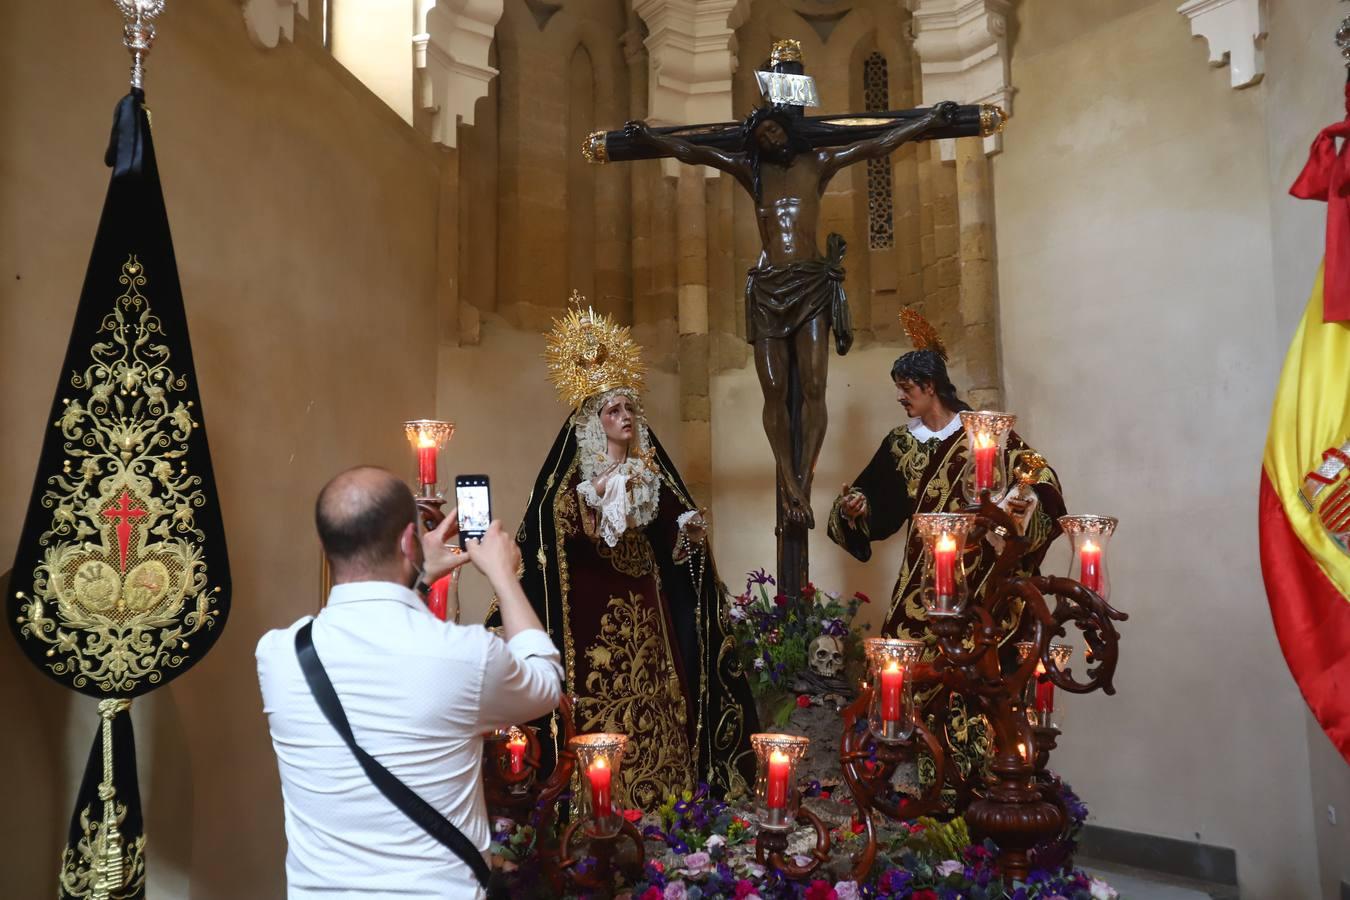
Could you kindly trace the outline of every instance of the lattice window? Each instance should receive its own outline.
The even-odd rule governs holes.
[[[867,161],[867,175],[869,223],[868,227],[869,247],[873,250],[891,249],[894,245],[891,162],[889,157]],[[874,52],[864,60],[863,71],[865,108],[869,113],[889,110],[888,69],[886,59],[878,52]]]

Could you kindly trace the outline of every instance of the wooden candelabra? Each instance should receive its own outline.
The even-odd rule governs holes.
[[[1002,539],[1004,545],[979,595],[956,614],[930,615],[928,622],[934,655],[929,663],[913,667],[909,675],[917,689],[935,690],[934,702],[959,695],[986,719],[992,733],[993,754],[982,785],[977,772],[964,779],[951,764],[952,752],[946,728],[928,729],[917,711],[912,736],[905,742],[883,742],[859,727],[875,687],[865,685],[857,701],[845,711],[840,750],[841,767],[867,835],[867,846],[855,861],[854,878],[864,878],[876,855],[875,811],[898,820],[939,811],[943,786],[956,788],[956,812],[964,815],[974,840],[992,839],[999,848],[998,867],[1010,878],[1025,879],[1030,869],[1029,850],[1062,835],[1069,816],[1059,797],[1058,782],[1045,769],[1059,731],[1050,725],[1033,724],[1025,703],[1028,685],[1039,675],[1067,693],[1114,692],[1112,681],[1117,662],[1119,636],[1112,622],[1128,619],[1095,591],[1066,577],[1013,575],[1028,543],[1009,514],[993,502],[986,490],[973,513],[975,521],[970,540],[982,540],[990,533]],[[922,744],[936,763],[936,778],[920,798],[888,799],[890,779],[898,762],[914,758]],[[1051,639],[1065,634],[1069,622],[1081,631],[1090,653],[1089,667],[1081,681],[1050,652]],[[1029,643],[1029,652],[1015,665],[1000,659],[1000,648],[1014,641]],[[1021,603],[1021,615],[1012,615],[1016,603]],[[1053,861],[1037,859],[1042,867]]]

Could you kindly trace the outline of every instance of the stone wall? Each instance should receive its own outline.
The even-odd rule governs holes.
[[[148,65],[147,92],[229,546],[234,595],[228,626],[210,655],[190,673],[133,705],[148,843],[151,900],[228,900],[283,897],[285,844],[279,783],[256,681],[253,653],[259,635],[318,609],[319,552],[312,524],[312,502],[323,481],[343,467],[367,461],[412,474],[401,421],[431,412],[435,401],[437,214],[443,157],[322,49],[300,19],[295,41],[265,52],[249,42],[237,2],[169,3]],[[115,5],[95,2],[74,10],[61,4],[10,4],[6,12],[11,37],[1,67],[12,86],[3,103],[10,136],[0,147],[0,385],[0,469],[0,571],[7,569],[26,508],[36,461],[110,173],[102,163],[112,109],[126,89],[127,58]],[[0,703],[5,711],[0,767],[8,774],[1,894],[13,898],[53,897],[59,857],[96,724],[93,702],[56,685],[27,664],[6,632],[0,639]]]

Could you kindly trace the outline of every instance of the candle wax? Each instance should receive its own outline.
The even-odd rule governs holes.
[[[421,444],[418,448],[419,483],[423,485],[435,485],[438,479],[437,474],[437,449],[434,443],[430,445]]]
[[[523,771],[524,765],[524,755],[527,745],[523,739],[512,739],[507,745],[511,757],[510,762],[510,772],[513,774],[519,774]]]
[[[896,661],[892,660],[881,673],[881,717],[884,722],[898,722],[901,717],[901,696],[903,684],[903,672]]]
[[[1089,539],[1080,547],[1080,582],[1089,589],[1100,594],[1102,587],[1102,571],[1101,566],[1102,548]]]
[[[787,800],[787,785],[789,776],[790,760],[788,756],[779,750],[775,749],[771,752],[768,763],[768,771],[766,797],[766,806],[770,809],[785,809]]]
[[[977,494],[986,490],[992,490],[994,485],[994,463],[997,446],[989,436],[981,434],[976,436],[976,445],[974,449],[975,465],[975,490]]]
[[[934,551],[934,591],[938,598],[951,598],[954,592],[954,573],[956,553],[956,543],[952,536],[944,533],[936,543]]]
[[[440,621],[446,621],[448,614],[448,595],[452,577],[448,575],[434,581],[425,600],[429,609]]]
[[[612,813],[610,797],[610,791],[612,772],[605,757],[602,756],[596,759],[588,768],[587,774],[590,785],[592,809],[593,816],[598,819],[609,817]]]

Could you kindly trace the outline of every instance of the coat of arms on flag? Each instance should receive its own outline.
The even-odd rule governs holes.
[[[1307,508],[1315,514],[1332,539],[1343,551],[1350,553],[1350,440],[1340,446],[1329,448],[1323,452],[1321,465],[1306,474],[1300,492],[1300,496]]]

